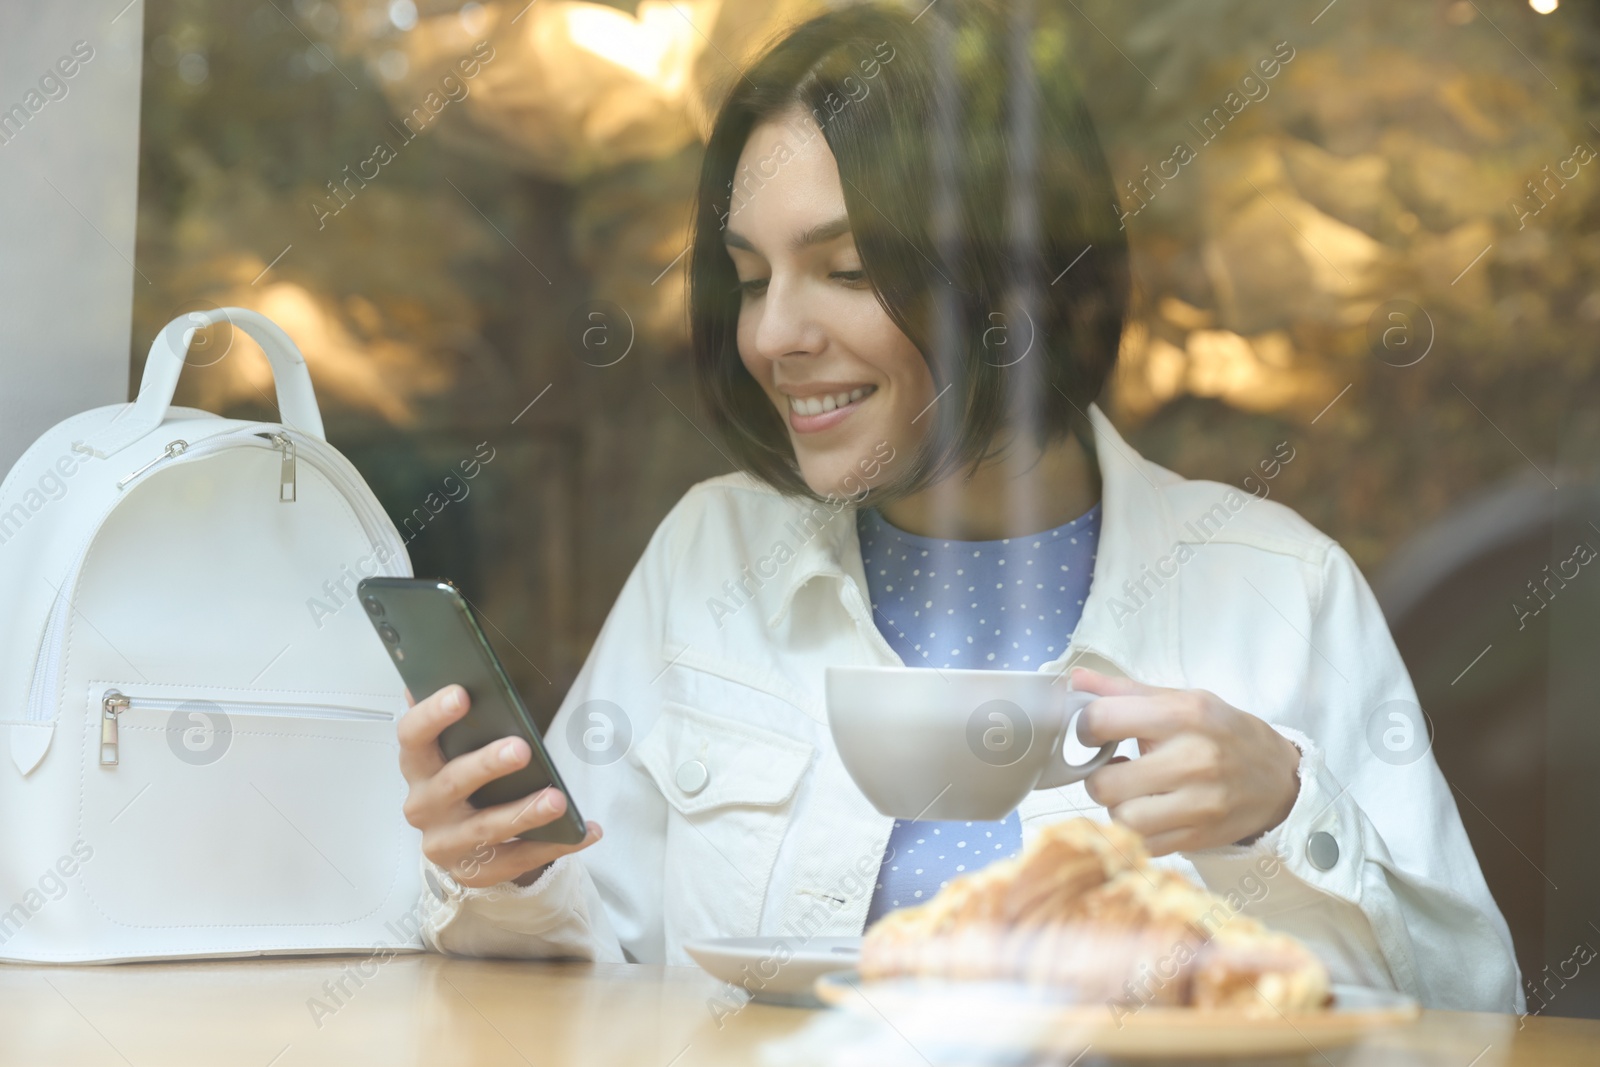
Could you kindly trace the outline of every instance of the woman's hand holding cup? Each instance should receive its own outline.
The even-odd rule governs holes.
[[[1082,744],[1094,746],[1131,737],[1139,740],[1140,759],[1118,757],[1089,775],[1083,783],[1091,799],[1107,808],[1112,818],[1144,835],[1151,855],[1204,849],[1246,842],[1279,825],[1292,809],[1299,792],[1299,748],[1265,722],[1204,690],[1160,688],[1078,667],[1069,677],[1073,689],[1098,695],[1079,715],[1077,733]]]

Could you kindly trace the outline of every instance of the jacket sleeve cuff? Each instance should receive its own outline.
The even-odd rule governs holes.
[[[1254,884],[1254,877],[1269,878],[1268,898],[1249,910],[1261,917],[1302,905],[1318,895],[1331,896],[1360,906],[1364,854],[1360,819],[1353,800],[1326,767],[1321,749],[1308,736],[1288,726],[1273,727],[1300,750],[1299,791],[1288,817],[1247,845],[1235,845],[1185,853],[1211,891],[1223,895]],[[1285,871],[1294,877],[1287,879],[1276,877]]]
[[[552,862],[534,882],[522,887],[509,880],[485,888],[462,887],[446,870],[423,857],[425,907],[421,931],[426,947],[452,955],[528,958],[569,958],[618,963],[624,960],[603,906],[583,864],[574,855],[565,855]]]

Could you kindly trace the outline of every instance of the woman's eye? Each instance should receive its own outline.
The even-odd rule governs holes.
[[[830,273],[830,277],[841,280],[848,284],[855,284],[864,281],[866,277],[864,270],[856,270],[852,271],[838,271]]]
[[[758,295],[764,292],[765,288],[768,283],[768,279],[753,279],[746,281],[741,281],[736,288],[741,294]]]

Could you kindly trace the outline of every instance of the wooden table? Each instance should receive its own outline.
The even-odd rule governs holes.
[[[425,956],[327,957],[63,967],[0,965],[0,1067],[187,1067],[266,1067],[446,1065],[632,1065],[670,1067],[772,1063],[773,1047],[794,1047],[797,1032],[847,1021],[807,1010],[750,1004],[717,1021],[709,1004],[723,987],[693,968],[469,960]],[[1560,1018],[1517,1017],[1428,1011],[1415,1026],[1367,1041],[1352,1054],[1307,1052],[1306,1063],[1556,1067],[1600,1064],[1600,1022]],[[909,1064],[930,1062],[909,1046],[901,1051]],[[840,1048],[838,1062],[851,1062],[849,1048]],[[1077,1067],[1098,1062],[1091,1053]]]

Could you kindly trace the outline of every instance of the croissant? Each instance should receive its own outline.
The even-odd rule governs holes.
[[[1153,867],[1141,837],[1125,827],[1078,818],[1044,828],[1018,856],[954,878],[928,902],[894,911],[873,925],[864,938],[859,968],[865,979],[913,976],[958,980],[1020,982],[1084,1001],[1104,1001],[1124,1009],[1152,1004],[1235,1010],[1258,1016],[1323,1008],[1330,1002],[1328,973],[1319,959],[1294,937],[1270,930],[1174,871]]]

